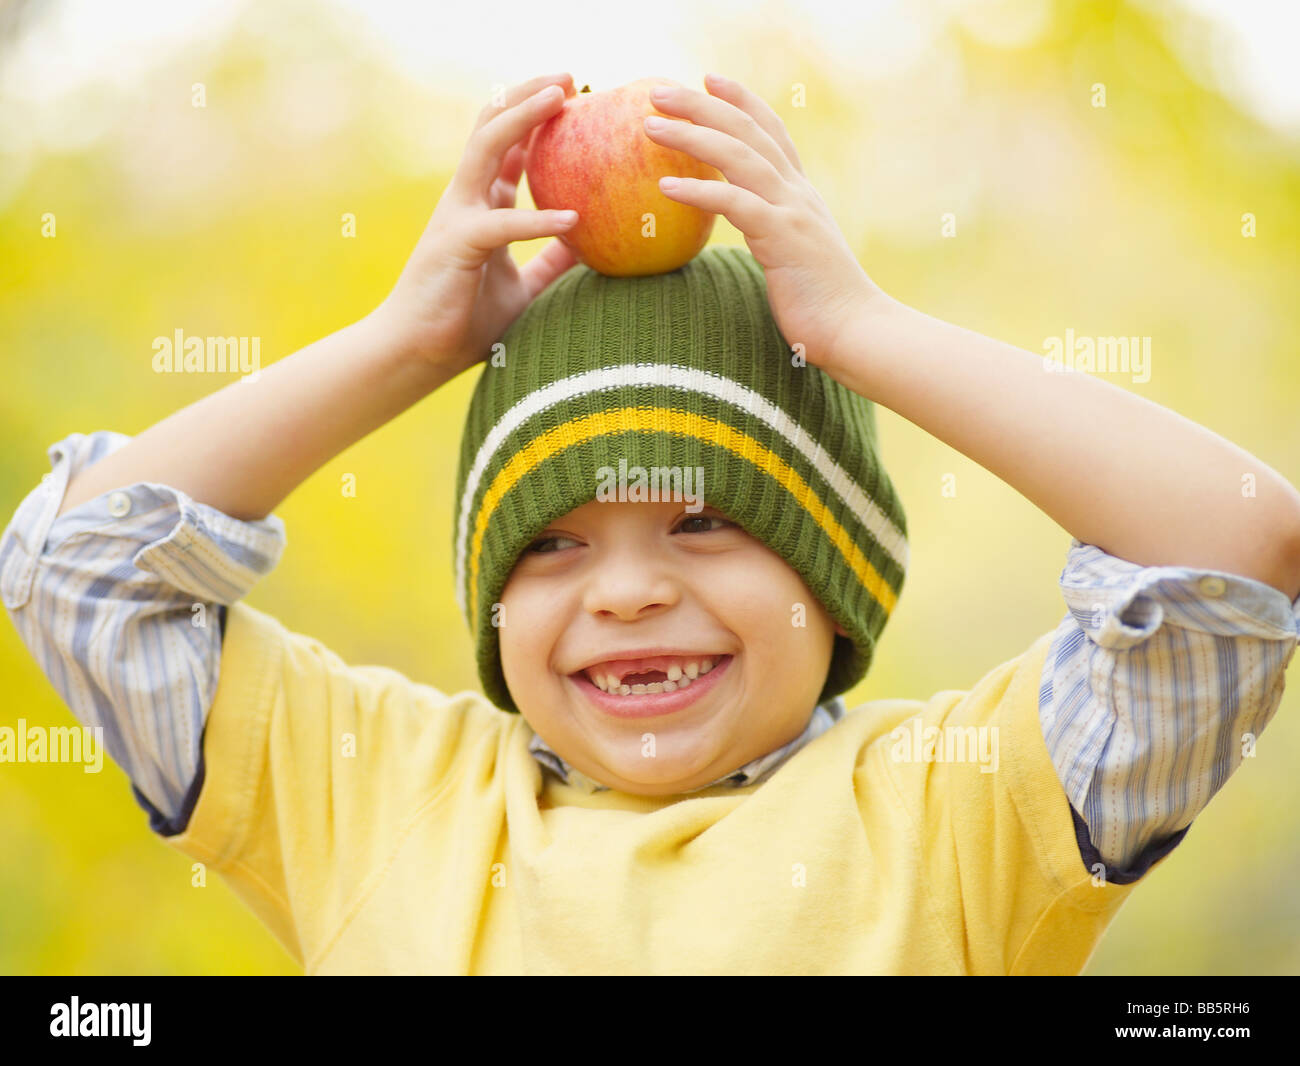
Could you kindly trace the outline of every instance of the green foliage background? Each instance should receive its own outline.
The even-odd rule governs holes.
[[[1153,374],[1146,384],[1109,376],[1231,439],[1293,480],[1300,480],[1300,377],[1295,356],[1300,167],[1296,140],[1260,124],[1196,78],[1149,11],[1122,3],[1056,3],[1044,31],[1024,46],[995,48],[953,23],[929,57],[880,83],[833,75],[821,60],[818,39],[762,17],[709,30],[710,9],[700,11],[701,62],[757,90],[786,121],[806,167],[874,278],[891,294],[928,312],[1040,353],[1048,335],[1151,335]],[[446,184],[489,85],[442,97],[408,80],[323,7],[267,4],[217,50],[182,49],[134,88],[108,88],[86,103],[111,117],[109,133],[83,150],[42,153],[0,206],[0,508],[6,520],[48,468],[44,449],[67,434],[109,428],[133,434],[217,387],[209,376],[153,374],[152,338],[172,333],[260,336],[266,363],[358,318],[386,294]],[[73,766],[0,765],[0,971],[15,973],[295,973],[298,967],[218,879],[191,888],[189,861],[153,837],[121,771],[110,764],[97,776]],[[277,510],[289,529],[286,557],[248,600],[357,663],[383,663],[448,691],[477,686],[468,634],[457,612],[451,580],[450,520],[460,422],[477,368],[325,466]],[[912,536],[912,572],[871,674],[850,696],[852,702],[966,687],[1056,625],[1065,610],[1057,583],[1070,537],[1022,497],[953,450],[882,408],[885,459],[903,495]],[[1163,866],[1132,895],[1089,964],[1088,974],[1300,972],[1300,831],[1294,767],[1300,732],[1296,693],[1290,692],[1259,746]],[[8,624],[0,625],[0,724],[71,725],[70,715]],[[502,72],[509,84],[556,65],[542,54],[533,70]],[[940,216],[957,214],[957,238],[940,239]],[[0,115],[10,132],[35,119],[12,110]],[[357,216],[357,238],[340,238],[342,213]],[[790,107],[792,83],[806,85],[807,107]],[[207,108],[191,107],[193,82],[206,84]],[[43,213],[56,214],[57,238],[41,238]],[[357,475],[355,500],[338,491],[344,473]],[[744,243],[723,219],[713,240]],[[1256,238],[1241,236],[1243,212],[1258,218]],[[1091,106],[1093,84],[1106,84],[1107,107]],[[956,474],[957,497],[940,495],[947,473]],[[1173,28],[1205,34],[1186,13]],[[333,107],[338,122],[303,122]]]

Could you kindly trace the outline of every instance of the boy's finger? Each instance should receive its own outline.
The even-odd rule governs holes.
[[[497,180],[506,182],[511,185],[517,185],[522,174],[525,161],[524,148],[522,144],[516,143],[507,151]]]
[[[499,179],[493,183],[489,193],[488,207],[494,209],[514,207],[517,195],[517,186]]]
[[[773,173],[787,179],[792,176],[794,166],[782,146],[772,136],[757,115],[720,96],[716,87],[708,94],[677,86],[660,86],[653,91],[667,94],[662,97],[650,96],[653,105],[665,114],[681,117],[688,120],[685,124],[669,125],[669,132],[680,136],[685,132],[682,125],[720,132],[749,147],[757,156],[766,161]],[[672,147],[683,148],[693,155],[692,150],[684,145],[674,143]],[[718,162],[700,156],[702,160],[719,167]],[[757,190],[766,195],[771,191]]]
[[[547,236],[554,236],[571,228],[572,223],[565,223],[562,218],[563,211],[502,208],[478,213],[462,232],[462,238],[467,245],[486,256],[498,248],[515,241],[536,239]]]
[[[802,168],[796,149],[782,120],[762,97],[734,81],[712,73],[706,80],[706,87],[711,94],[736,106],[748,114],[782,151],[796,171],[802,174]]]
[[[471,136],[503,111],[517,105],[529,97],[553,84],[560,85],[565,91],[566,96],[575,94],[571,74],[565,72],[539,76],[512,87],[497,95],[484,106],[477,118]]]
[[[516,202],[518,181],[521,174],[524,161],[523,149],[520,144],[515,144],[507,153],[499,174],[493,182],[489,192],[488,205],[492,208],[514,207]]]
[[[460,165],[451,183],[466,202],[482,199],[500,171],[507,151],[526,136],[532,128],[559,112],[565,99],[565,94],[554,86],[548,86],[515,106],[504,109],[471,136]]]
[[[670,199],[696,207],[704,211],[722,215],[748,239],[761,239],[774,231],[774,223],[779,217],[772,204],[750,190],[729,182],[712,179],[677,177],[675,187],[669,190],[660,189]]]
[[[545,248],[520,268],[519,272],[528,298],[530,302],[554,280],[578,262],[571,249],[562,241],[557,238],[547,244]]]

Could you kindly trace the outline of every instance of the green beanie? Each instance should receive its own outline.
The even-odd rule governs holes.
[[[907,564],[906,526],[901,502],[877,455],[874,405],[803,360],[784,340],[770,312],[763,269],[746,249],[712,245],[675,272],[641,277],[609,277],[578,264],[550,284],[511,325],[484,366],[471,400],[462,437],[453,529],[457,597],[476,641],[477,666],[486,696],[503,709],[517,712],[500,666],[496,605],[519,554],[553,521],[598,497],[601,469],[703,468],[703,499],[787,561],[852,640],[838,636],[820,701],[845,692],[867,673],[876,644],[901,591]]]

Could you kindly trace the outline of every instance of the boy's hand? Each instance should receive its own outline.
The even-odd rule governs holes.
[[[827,369],[836,362],[837,346],[848,346],[867,303],[879,306],[891,301],[865,274],[823,201],[802,172],[797,153],[780,117],[760,98],[737,83],[710,75],[706,82],[710,95],[677,86],[651,92],[651,102],[662,112],[688,119],[690,123],[666,121],[662,130],[645,130],[654,142],[684,152],[721,170],[727,181],[677,177],[676,188],[660,188],[670,199],[721,214],[741,231],[752,254],[764,269],[771,309],[784,338],[793,346],[801,344],[807,363]]]
[[[565,98],[575,93],[570,74],[540,76],[507,90],[502,107],[490,102],[480,113],[460,163],[391,293],[371,316],[382,321],[402,350],[415,358],[435,365],[452,377],[485,358],[493,344],[536,295],[577,261],[567,247],[556,239],[520,269],[516,267],[507,249],[509,242],[556,235],[570,229],[577,215],[566,221],[562,210],[541,211],[514,208],[517,184],[523,169],[525,144],[537,126],[559,112]]]

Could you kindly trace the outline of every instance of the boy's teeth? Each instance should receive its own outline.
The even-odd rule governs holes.
[[[613,674],[603,674],[598,672],[591,675],[593,683],[603,691],[624,696],[650,694],[675,691],[688,686],[695,680],[707,673],[715,666],[715,660],[706,657],[700,660],[686,661],[684,665],[673,664],[666,670],[667,680],[662,682],[629,685],[621,683]]]

